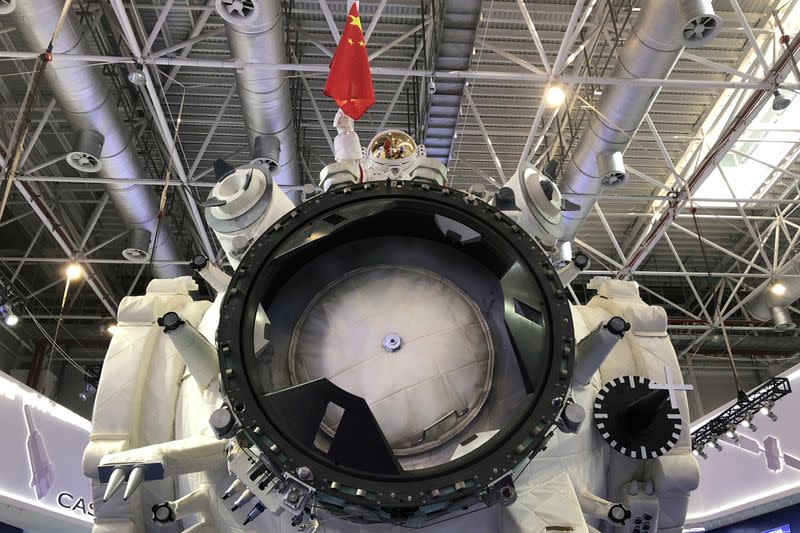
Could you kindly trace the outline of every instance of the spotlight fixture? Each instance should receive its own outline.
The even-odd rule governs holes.
[[[74,281],[80,279],[83,275],[83,271],[82,267],[78,264],[73,262],[69,264],[66,270],[66,274],[69,280]]]
[[[771,292],[777,296],[781,296],[785,294],[786,290],[786,286],[783,283],[779,282],[773,282],[775,283],[771,284],[769,288]]]
[[[564,101],[566,97],[566,93],[562,85],[556,83],[552,83],[548,85],[545,91],[545,101],[548,106],[555,108],[559,107]]]
[[[699,456],[703,458],[703,459],[707,459],[709,457],[708,456],[705,452],[705,451],[699,448],[694,448],[692,452],[694,456]]]
[[[16,326],[19,322],[19,318],[14,312],[8,303],[0,305],[0,317],[2,317],[5,324],[11,327]]]
[[[110,324],[106,329],[106,333],[112,336],[116,335],[120,330],[119,326],[116,324]]]
[[[134,66],[127,75],[128,81],[134,85],[139,86],[144,86],[146,83],[146,78],[142,64],[136,62]]]
[[[97,390],[95,385],[91,383],[87,382],[84,387],[84,390],[78,394],[80,401],[86,402],[90,398],[94,396]]]
[[[741,392],[736,402],[721,413],[692,432],[692,438],[693,448],[700,450],[709,443],[721,452],[722,448],[718,440],[723,435],[737,443],[739,438],[736,432],[737,426],[748,427],[752,431],[757,431],[757,427],[753,422],[755,415],[759,413],[764,414],[773,422],[779,418],[773,413],[772,408],[778,400],[792,392],[791,386],[788,379],[784,377],[777,377],[769,380],[758,387],[747,393]]]
[[[781,111],[785,109],[790,105],[791,101],[778,90],[776,88],[773,92],[773,96],[772,109],[775,111]]]

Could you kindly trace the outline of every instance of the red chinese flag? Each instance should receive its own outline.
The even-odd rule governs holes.
[[[354,1],[351,7],[346,24],[336,50],[330,64],[330,70],[323,93],[332,98],[343,112],[353,119],[358,120],[375,101],[373,86],[366,47],[357,5]]]

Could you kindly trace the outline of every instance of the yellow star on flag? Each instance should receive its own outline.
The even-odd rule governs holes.
[[[348,43],[348,44],[353,45],[354,43],[354,41],[350,38],[347,39]]]
[[[362,25],[361,23],[360,16],[358,16],[348,15],[350,19],[350,24],[357,26],[359,29],[363,31]]]
[[[359,43],[359,44],[361,47],[365,47],[366,45],[364,41],[362,39]]]

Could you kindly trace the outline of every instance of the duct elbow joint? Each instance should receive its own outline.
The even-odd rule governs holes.
[[[614,316],[591,332],[588,336],[581,340],[576,349],[576,360],[573,375],[574,382],[581,387],[588,384],[595,373],[618,342],[624,337],[624,333],[630,329],[630,324],[621,317]]]

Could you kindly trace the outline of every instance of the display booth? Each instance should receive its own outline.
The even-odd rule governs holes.
[[[0,469],[0,522],[33,533],[57,532],[62,533],[79,533],[91,531],[94,516],[89,482],[82,472],[82,456],[89,439],[90,422],[31,389],[0,371],[0,446],[4,467]]]

